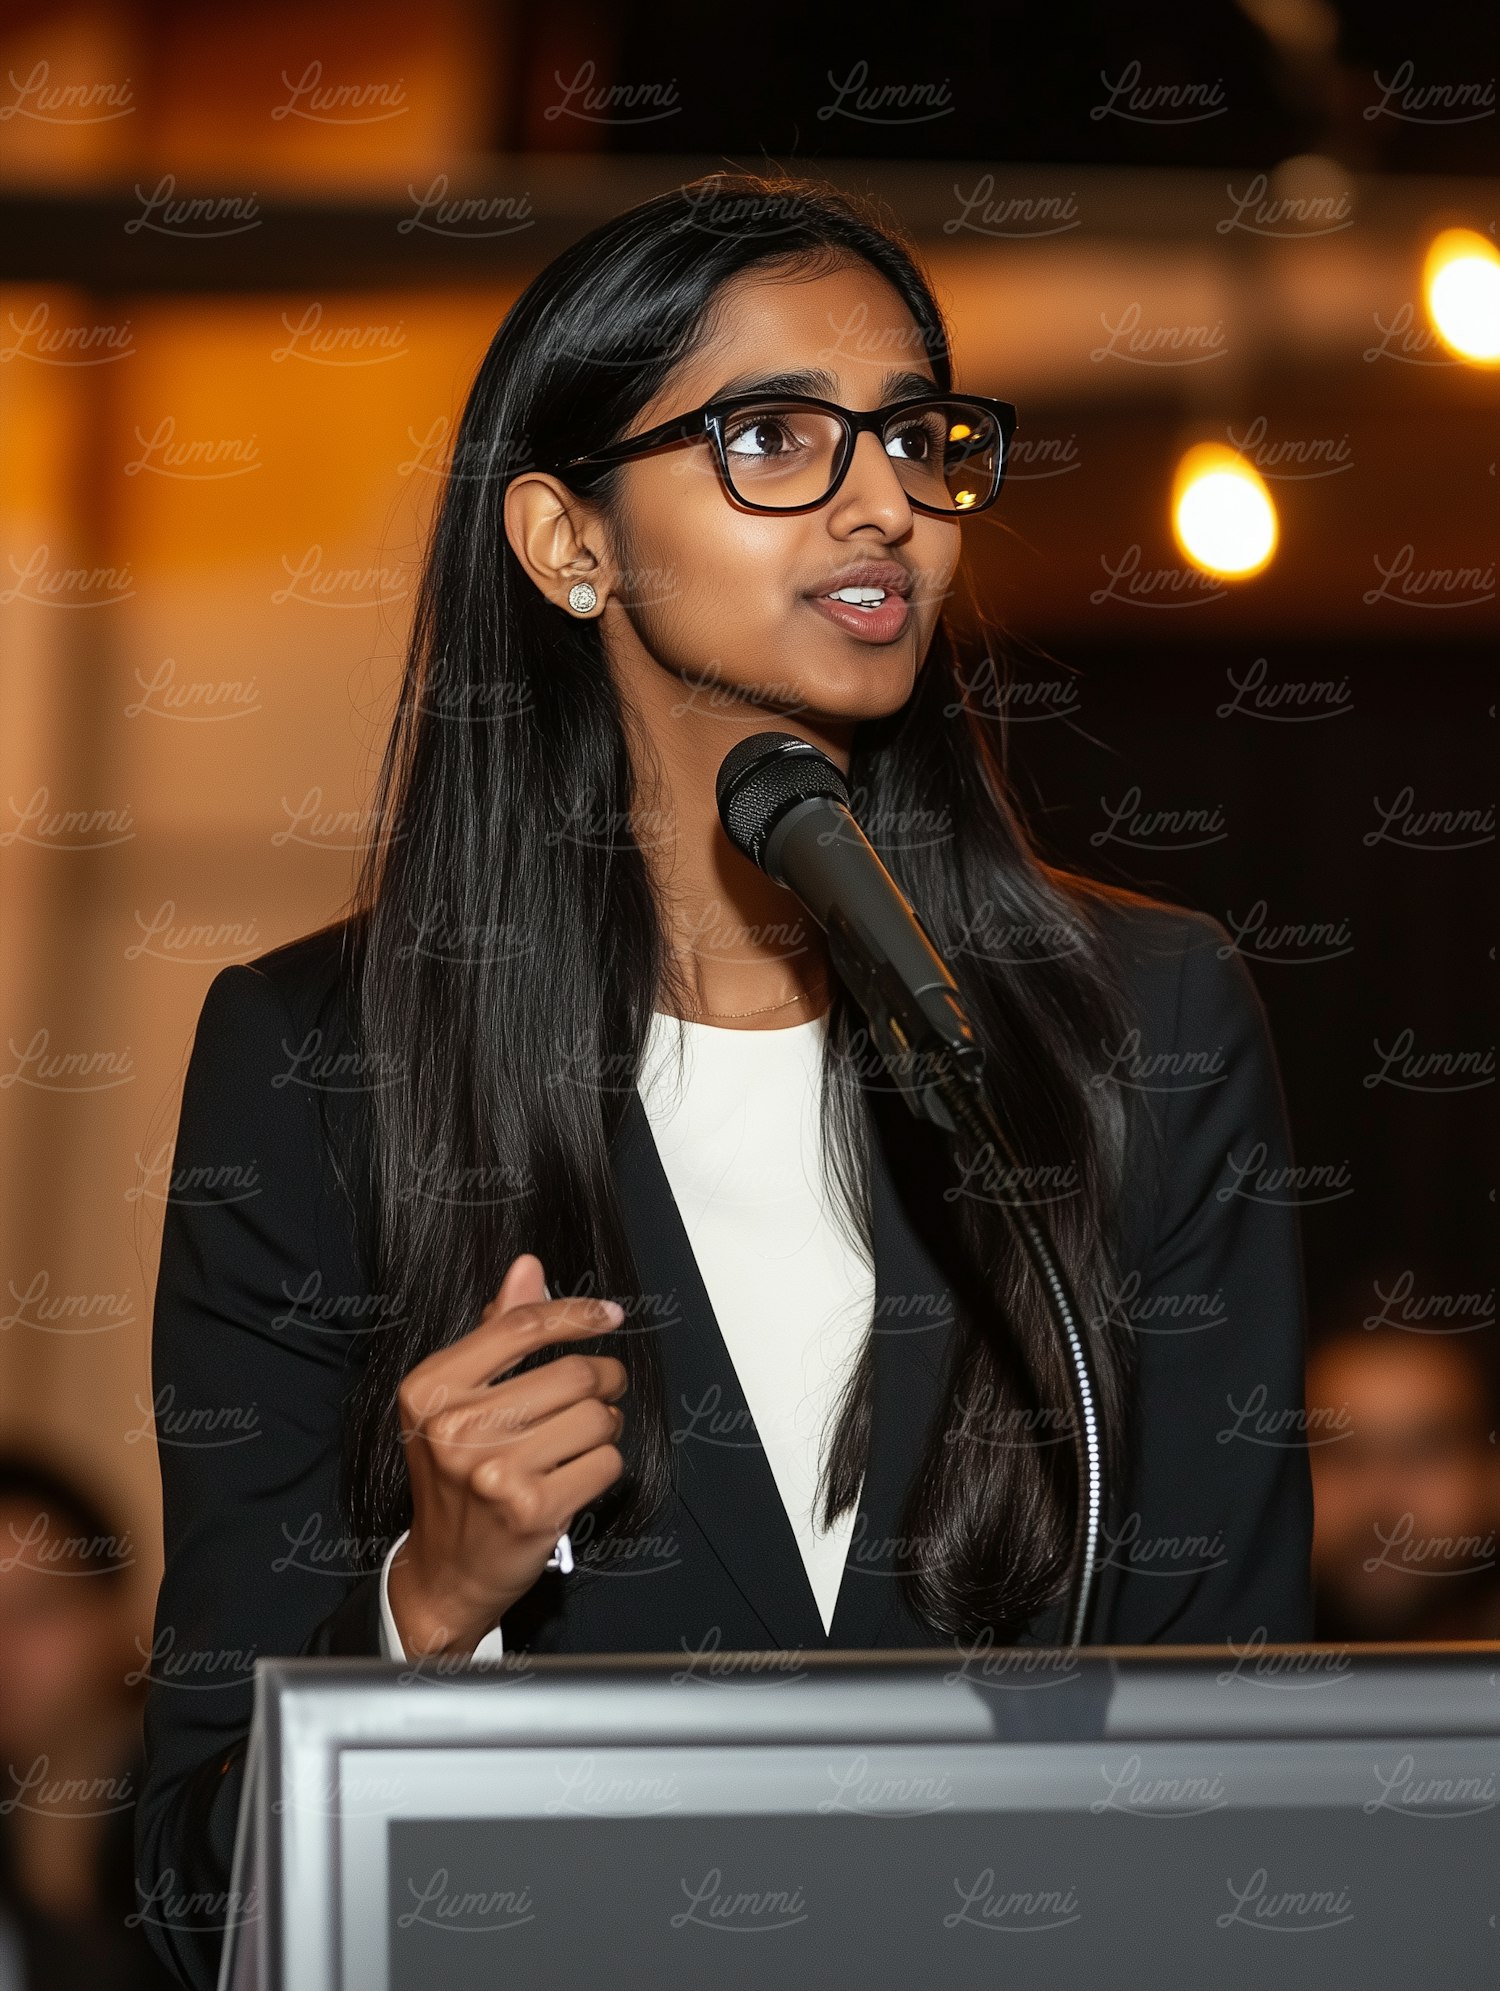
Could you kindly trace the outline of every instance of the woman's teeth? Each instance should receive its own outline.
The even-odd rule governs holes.
[[[864,608],[871,608],[881,606],[886,598],[886,591],[882,588],[849,586],[832,592],[827,598],[846,602]]]

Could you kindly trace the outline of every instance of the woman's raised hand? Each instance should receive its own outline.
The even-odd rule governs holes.
[[[389,1604],[406,1654],[466,1656],[537,1579],[577,1512],[618,1480],[625,1464],[617,1443],[625,1418],[616,1401],[628,1385],[625,1366],[613,1356],[567,1353],[507,1380],[497,1380],[533,1350],[611,1331],[624,1318],[619,1303],[578,1298],[547,1300],[542,1262],[529,1252],[514,1259],[495,1298],[471,1333],[413,1367],[398,1390],[398,1403],[413,1504],[411,1531],[390,1564]]]

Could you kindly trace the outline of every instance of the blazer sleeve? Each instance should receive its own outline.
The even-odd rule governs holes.
[[[147,1766],[137,1813],[137,1880],[143,1924],[158,1951],[188,1985],[213,1986],[225,1917],[256,1658],[316,1651],[378,1655],[378,1574],[361,1574],[365,1553],[345,1539],[337,1508],[337,1440],[357,1337],[333,1326],[341,1310],[313,1303],[357,1282],[352,1248],[328,1220],[326,1156],[316,1097],[289,1079],[292,1019],[276,983],[253,965],[232,965],[215,976],[201,1009],[184,1085],[164,1226],[153,1322],[152,1369],[163,1499],[164,1569],[150,1651],[143,1656]]]
[[[1132,1328],[1137,1377],[1134,1459],[1124,1498],[1116,1505],[1105,1546],[1114,1606],[1096,1637],[1118,1643],[1302,1642],[1312,1636],[1310,1572],[1312,1501],[1304,1406],[1305,1289],[1288,1117],[1266,1012],[1248,969],[1223,926],[1204,914],[1186,918],[1169,1057],[1145,1083],[1163,1086],[1161,1183],[1146,1253],[1126,1281],[1124,1311]]]

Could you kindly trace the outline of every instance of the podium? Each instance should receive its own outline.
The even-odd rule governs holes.
[[[311,1660],[259,1664],[221,1991],[646,1991],[1085,1991],[1153,1991],[1173,1983],[1215,1991],[1465,1991],[1500,1980],[1500,1644],[1394,1648],[1013,1649],[539,1657],[522,1653],[470,1668]]]

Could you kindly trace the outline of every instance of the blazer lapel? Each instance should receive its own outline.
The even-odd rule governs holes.
[[[632,1091],[611,1153],[642,1290],[661,1311],[658,1341],[677,1495],[762,1623],[772,1644],[789,1649],[826,1647],[828,1642],[792,1527],[700,1274],[637,1090]]]
[[[908,1611],[896,1581],[904,1507],[943,1398],[947,1364],[955,1333],[954,1298],[934,1253],[939,1243],[941,1170],[936,1170],[925,1132],[898,1101],[886,1100],[884,1114],[877,1109],[871,1168],[871,1212],[877,1292],[873,1328],[874,1386],[869,1453],[864,1483],[829,1635],[829,1645],[843,1650],[934,1643],[934,1634]],[[906,1543],[908,1561],[920,1561],[922,1544]]]
[[[894,1583],[902,1510],[941,1399],[954,1326],[953,1299],[934,1253],[940,1243],[942,1179],[927,1134],[897,1101],[886,1101],[873,1144],[871,1190],[876,1289],[873,1331],[874,1388],[869,1453],[853,1532],[830,1631],[825,1633],[794,1533],[695,1260],[638,1092],[632,1090],[612,1148],[612,1161],[643,1292],[661,1309],[659,1345],[678,1496],[775,1643],[786,1649],[854,1648],[931,1642],[931,1637],[904,1608]]]

